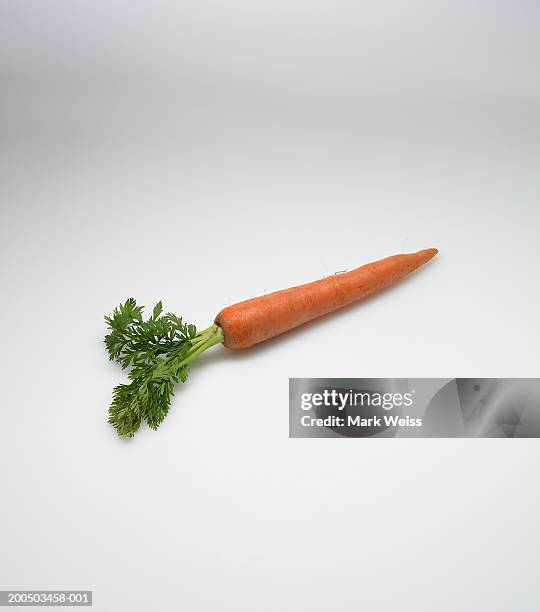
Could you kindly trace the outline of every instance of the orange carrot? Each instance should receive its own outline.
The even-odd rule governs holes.
[[[279,335],[294,328],[380,291],[394,284],[431,259],[438,253],[437,249],[432,248],[409,254],[399,254],[368,264],[345,273],[328,277],[306,284],[279,291],[241,302],[225,308],[217,316],[214,322],[221,327],[224,337],[223,343],[227,348],[243,349]]]
[[[119,362],[123,368],[129,368],[129,384],[119,384],[113,390],[113,400],[109,409],[109,421],[121,436],[133,437],[143,421],[155,430],[168,413],[175,383],[186,381],[192,363],[206,350],[220,343],[231,349],[247,348],[389,287],[437,255],[437,249],[428,249],[417,253],[397,255],[372,263],[348,272],[242,302],[223,309],[209,328],[200,330],[171,313],[164,313],[162,303],[156,304],[149,319],[145,321],[142,314],[144,308],[131,298],[116,308],[111,316],[105,317],[109,332],[104,340],[111,360]]]

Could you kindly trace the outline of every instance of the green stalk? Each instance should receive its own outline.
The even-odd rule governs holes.
[[[176,357],[169,360],[165,360],[163,365],[169,368],[179,369],[190,364],[203,352],[215,345],[223,342],[224,338],[223,331],[219,325],[214,324],[200,332],[193,338],[191,347],[188,351],[179,361],[175,361]],[[157,367],[152,378],[160,378],[160,369]]]

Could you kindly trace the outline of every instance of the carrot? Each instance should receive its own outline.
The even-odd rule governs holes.
[[[328,277],[306,284],[279,291],[241,302],[223,309],[214,320],[223,329],[224,339],[223,344],[228,348],[243,349],[272,338],[292,329],[378,292],[394,284],[431,259],[438,253],[437,249],[433,248],[410,254],[401,254],[385,258],[344,273]]]
[[[417,253],[397,255],[363,266],[352,271],[238,303],[221,310],[211,327],[201,330],[172,313],[164,313],[162,303],[158,301],[147,321],[143,317],[143,308],[132,298],[115,308],[113,314],[105,317],[109,332],[104,339],[110,359],[119,362],[123,368],[129,368],[129,384],[118,384],[113,391],[113,400],[109,409],[109,420],[120,436],[133,437],[144,420],[153,430],[157,428],[168,413],[176,382],[186,382],[192,363],[206,350],[220,343],[235,349],[247,348],[382,290],[397,282],[436,255],[437,249],[428,249]]]

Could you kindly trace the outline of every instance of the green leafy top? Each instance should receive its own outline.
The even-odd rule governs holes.
[[[132,297],[114,309],[112,316],[106,316],[105,320],[110,331],[104,339],[111,360],[117,361],[124,368],[130,368],[128,376],[130,383],[118,385],[113,391],[113,400],[109,410],[109,423],[113,424],[120,436],[133,437],[143,420],[153,429],[157,429],[167,414],[176,383],[187,381],[189,365],[198,355],[208,348],[223,341],[223,333],[217,323],[198,333],[194,325],[183,323],[182,318],[170,313],[163,314],[162,302],[157,302],[148,321],[143,319],[143,306],[138,306]]]

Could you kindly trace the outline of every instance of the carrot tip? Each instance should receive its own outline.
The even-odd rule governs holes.
[[[438,252],[439,252],[437,248],[431,248],[423,250],[422,250],[417,253],[418,255],[422,255],[426,262],[438,254]]]

